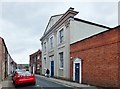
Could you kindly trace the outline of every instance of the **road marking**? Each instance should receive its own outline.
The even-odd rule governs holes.
[[[39,85],[36,86],[39,87]]]
[[[45,89],[40,85],[36,85],[37,87],[41,87],[41,89]]]

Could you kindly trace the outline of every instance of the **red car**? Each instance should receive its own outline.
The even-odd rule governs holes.
[[[31,84],[35,85],[36,83],[36,77],[32,74],[30,72],[26,71],[27,72],[16,72],[14,77],[13,78],[13,82],[16,88],[18,85]]]

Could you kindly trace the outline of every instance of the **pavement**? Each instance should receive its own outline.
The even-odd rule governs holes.
[[[2,82],[0,82],[0,89],[2,88]]]
[[[41,77],[45,79],[59,84],[69,87],[80,88],[85,88],[83,89],[87,88],[94,89],[99,89],[97,87],[89,85],[83,84],[78,83],[64,80],[53,78],[50,77],[48,78],[44,76],[39,75],[35,75]]]
[[[0,82],[0,89],[3,87],[13,87],[13,85],[11,85],[12,80],[10,76],[8,77],[4,80],[5,81]]]

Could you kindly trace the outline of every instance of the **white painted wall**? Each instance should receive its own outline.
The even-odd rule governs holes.
[[[43,47],[44,43],[42,41],[42,45],[41,43],[42,47],[42,50],[41,48],[42,54],[42,74],[44,74],[44,51]]]
[[[45,57],[47,61],[47,45],[48,43],[46,38],[42,43],[42,73],[44,76],[46,69],[44,65],[45,61],[44,60]],[[46,52],[44,51],[45,49],[44,48],[44,44],[46,41]]]
[[[35,65],[33,63],[33,74],[35,74]]]
[[[99,33],[104,31],[108,30],[108,29],[100,27],[93,25],[78,21],[72,20],[70,22],[70,44],[74,43],[83,39],[87,38],[91,36]]]
[[[70,72],[69,58],[69,49],[70,51],[69,46],[69,26],[67,29],[64,23],[57,31],[57,69],[58,73],[57,76],[66,78],[70,78],[70,73],[69,70]],[[60,69],[59,64],[59,53],[62,52],[63,52],[63,56],[64,60],[63,59],[64,62],[63,69]],[[62,44],[59,44],[59,31],[62,29],[64,29],[63,33],[64,35],[64,40]],[[63,73],[63,76],[60,75],[60,72]],[[64,72],[61,72],[62,71]]]
[[[62,25],[57,29],[55,29],[57,30],[52,32],[54,33],[52,33],[43,41],[43,46],[44,44],[45,41],[47,45],[46,49],[47,47],[47,51],[45,52],[43,50],[42,56],[42,73],[45,74],[44,63],[44,57],[46,57],[47,63],[47,68],[50,70],[51,67],[50,64],[51,61],[50,56],[54,55],[54,76],[59,77],[69,78],[70,76],[68,75],[70,75],[69,71],[70,67],[69,62],[69,46],[70,48],[69,43],[69,26],[67,29],[64,24]],[[62,69],[59,68],[59,53],[62,52],[64,53],[64,68]],[[59,44],[59,31],[62,29],[64,29],[64,42],[61,44]],[[54,45],[53,49],[50,49],[50,47],[49,40],[52,35],[53,37],[53,42],[54,40],[53,44],[54,42],[53,46]],[[60,70],[63,70],[63,76],[60,76]],[[43,47],[42,45],[43,48],[41,49],[44,50],[44,45]]]

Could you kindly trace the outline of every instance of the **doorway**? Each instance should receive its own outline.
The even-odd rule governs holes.
[[[80,69],[80,65],[79,67],[80,63],[75,63],[75,81],[79,83],[79,79],[80,73],[79,75]]]
[[[54,75],[54,61],[51,61],[51,77],[55,76]]]
[[[81,83],[82,76],[81,73],[82,75],[81,66],[81,59],[77,58],[75,58],[73,62],[73,81],[75,81],[79,83]]]

